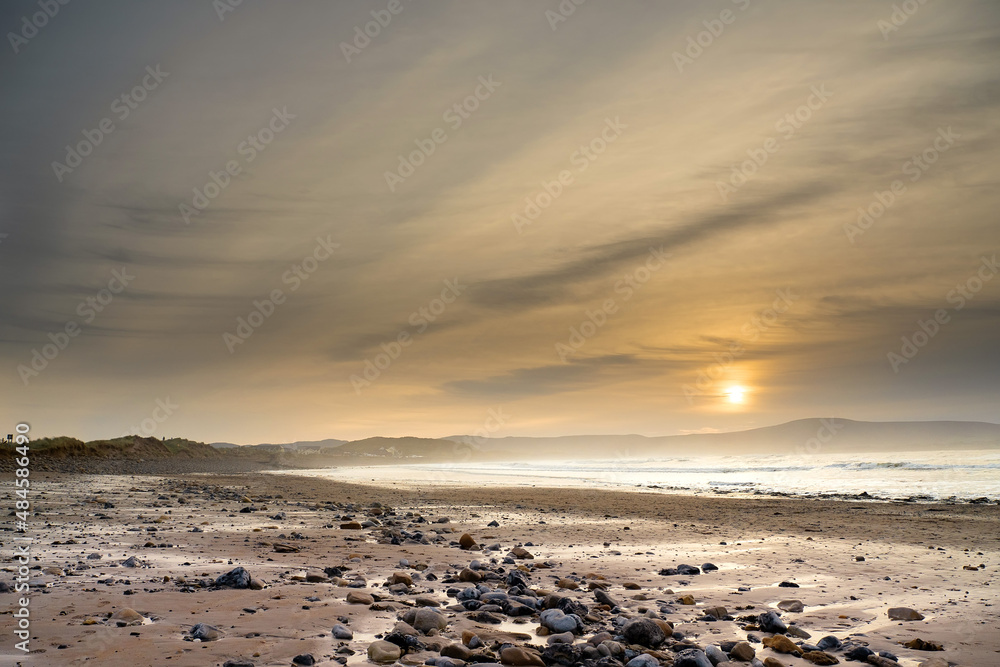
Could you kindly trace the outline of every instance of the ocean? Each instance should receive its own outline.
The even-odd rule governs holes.
[[[867,494],[876,499],[969,500],[983,498],[1000,501],[1000,452],[987,450],[950,451],[893,452],[841,455],[836,454],[748,456],[720,456],[562,461],[425,463],[412,463],[318,469],[291,473],[325,477],[355,483],[416,487],[440,485],[461,486],[497,486],[577,487],[720,495],[790,494],[812,496]]]

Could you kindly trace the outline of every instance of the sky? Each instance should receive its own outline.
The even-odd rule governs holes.
[[[880,2],[515,0],[307,2],[38,2],[3,2],[0,53],[0,431],[30,422],[33,436],[108,438],[128,433],[242,443],[412,435],[433,437],[480,432],[490,436],[731,431],[817,416],[877,420],[997,420],[1000,368],[1000,206],[1000,5],[993,0]]]

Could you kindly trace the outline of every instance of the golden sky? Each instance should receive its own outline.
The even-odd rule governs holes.
[[[23,23],[39,10],[35,2],[4,3],[0,177],[0,345],[4,424],[30,420],[35,435],[118,436],[146,423],[146,434],[245,443],[394,435],[442,436],[474,432],[503,410],[495,436],[735,430],[817,415],[864,419],[997,419],[1000,313],[998,190],[1000,7],[994,0],[910,3],[758,1],[662,2],[250,2],[218,2],[68,4],[33,31]]]

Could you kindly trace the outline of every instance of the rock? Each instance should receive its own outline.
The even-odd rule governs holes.
[[[789,625],[786,633],[788,636],[803,639],[807,639],[811,638],[811,634],[799,627],[794,625]]]
[[[799,600],[789,600],[782,600],[777,605],[778,609],[786,612],[797,613],[804,611],[804,604]]]
[[[515,547],[510,551],[514,558],[519,559],[534,559],[534,556],[522,547]]]
[[[771,637],[767,637],[762,640],[763,645],[770,648],[775,651],[781,653],[800,655],[803,653],[801,649],[789,639],[783,635],[775,635]]]
[[[300,551],[299,547],[285,543],[273,543],[273,551],[277,553],[299,553]]]
[[[311,654],[302,654],[295,656],[292,660],[292,665],[300,665],[304,667],[310,667],[316,663],[314,656]]]
[[[801,656],[804,660],[817,665],[834,665],[839,663],[838,659],[830,654],[823,651],[810,651],[805,653]]]
[[[131,608],[122,608],[112,614],[108,621],[109,625],[115,625],[118,627],[124,627],[142,625],[146,618]]]
[[[399,584],[403,584],[407,586],[412,586],[413,584],[411,576],[407,573],[398,571],[392,573],[388,579],[388,583],[391,585]]]
[[[679,652],[675,657],[673,663],[673,667],[713,667],[712,663],[704,652],[698,649],[686,649]]]
[[[949,662],[945,659],[937,657],[933,657],[921,662],[918,667],[949,667]]]
[[[941,644],[936,642],[923,640],[919,638],[916,638],[903,644],[905,647],[916,650],[929,651],[942,651],[944,650]]]
[[[635,657],[626,664],[626,667],[659,667],[659,661],[652,656],[646,653],[641,653]]]
[[[238,567],[218,577],[214,583],[215,586],[221,588],[247,589],[251,587],[251,575],[242,567]]]
[[[320,572],[308,572],[305,576],[305,581],[309,583],[328,583],[329,579],[326,575]]]
[[[464,568],[459,572],[459,581],[472,583],[481,581],[483,577],[480,573],[468,568]]]
[[[231,659],[223,663],[223,667],[255,667],[255,663],[251,660],[247,659]]]
[[[351,521],[340,524],[340,529],[345,530],[362,530],[363,526],[359,522],[355,521]]]
[[[706,656],[713,665],[717,665],[720,663],[728,661],[728,657],[717,645],[709,645],[705,647],[704,652]]]
[[[501,664],[517,667],[546,667],[545,663],[540,656],[536,653],[520,647],[512,646],[508,646],[500,651]]]
[[[924,616],[918,612],[912,609],[904,607],[895,607],[888,609],[887,615],[890,619],[902,621],[916,621],[923,620]]]
[[[740,661],[749,662],[754,659],[756,653],[752,646],[749,643],[745,642],[738,642],[729,653],[730,657],[734,658]]]
[[[693,566],[685,564],[681,564],[676,567],[676,569],[679,575],[690,576],[702,574],[700,568]]]
[[[353,632],[345,625],[338,623],[333,626],[332,630],[332,634],[334,638],[342,640],[349,640],[353,639]]]
[[[452,643],[442,648],[440,653],[443,656],[468,662],[472,654],[472,650],[461,643]]]
[[[854,647],[845,654],[845,656],[848,660],[862,662],[867,662],[867,657],[875,653],[866,647]]]
[[[402,649],[395,644],[384,640],[377,640],[370,644],[367,650],[368,659],[374,662],[383,663],[390,663],[395,661],[401,657],[402,653]]]
[[[459,542],[460,548],[464,550],[469,550],[478,545],[475,540],[469,533],[465,533],[460,537]]]
[[[426,596],[417,596],[414,601],[417,606],[426,607],[440,607],[440,602],[433,598]]]
[[[628,643],[641,645],[650,648],[656,648],[666,639],[666,635],[661,627],[650,619],[646,618],[634,619],[625,624],[622,630],[622,635]]]
[[[695,598],[691,595],[685,595],[677,599],[677,603],[684,605],[689,605],[688,606],[697,604]]]
[[[192,640],[199,640],[205,642],[218,640],[221,636],[220,631],[216,627],[202,623],[198,623],[189,630],[189,638]]]
[[[620,606],[620,603],[600,588],[594,590],[594,596],[598,603],[606,605],[613,608]]]
[[[572,590],[576,590],[579,588],[579,584],[572,580],[564,578],[560,578],[556,583],[559,588]]]
[[[717,619],[724,619],[728,615],[728,611],[725,607],[719,606],[714,606],[712,607],[707,607],[703,610],[706,615],[709,615]]]
[[[878,655],[870,655],[867,659],[868,663],[877,667],[900,667],[898,662],[889,658]]]
[[[633,582],[625,582],[621,585],[627,590],[640,590],[641,586],[637,583]]]
[[[572,632],[560,633],[550,634],[547,639],[547,644],[551,645],[559,643],[572,644],[575,642],[575,637]]]
[[[372,595],[358,590],[352,590],[347,594],[346,601],[351,604],[373,605],[375,601]]]
[[[548,609],[541,612],[540,619],[541,625],[554,633],[559,633],[570,632],[576,634],[582,631],[582,620],[577,614],[565,614],[561,609]]]
[[[764,667],[787,667],[784,663],[777,659],[769,656],[764,659]]]
[[[769,611],[759,615],[757,623],[761,630],[766,632],[778,634],[786,632],[788,628],[777,613],[773,611]]]
[[[410,625],[419,632],[426,634],[433,630],[442,630],[447,628],[448,623],[444,615],[432,608],[426,607],[422,607],[417,609],[411,609],[404,614],[402,620]]]
[[[704,572],[717,571],[719,568],[712,563],[708,562],[709,563],[705,563],[701,566],[701,570]]]
[[[787,588],[797,588],[801,587],[796,583],[787,581],[783,581],[778,584],[778,587]]]
[[[135,556],[131,556],[122,562],[120,566],[130,568],[135,568],[139,566],[138,561]]]

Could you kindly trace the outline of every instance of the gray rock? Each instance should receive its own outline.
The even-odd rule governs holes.
[[[578,635],[582,630],[582,622],[579,616],[572,614],[565,614],[561,609],[548,609],[541,612],[540,619],[541,625],[554,633],[559,633],[570,632]]]
[[[771,611],[758,615],[758,624],[762,631],[777,634],[783,634],[788,630],[787,626],[776,612]]]
[[[728,656],[718,647],[714,645],[707,645],[704,652],[713,665],[717,665],[720,663],[728,661]]]
[[[924,616],[915,610],[904,607],[896,607],[888,609],[887,616],[892,620],[909,621],[914,621],[923,620]]]
[[[245,589],[250,588],[251,580],[250,574],[242,567],[237,567],[229,572],[219,576],[215,581],[215,586],[223,588]]]
[[[834,650],[841,649],[842,643],[837,637],[830,635],[822,638],[817,642],[817,646],[820,650],[825,651],[833,649]]]
[[[218,640],[221,636],[220,631],[216,627],[202,623],[198,623],[189,630],[189,637],[193,640],[199,640],[205,642]]]
[[[292,660],[292,665],[299,665],[305,667],[310,667],[315,664],[315,657],[311,654],[302,654],[295,656]]]
[[[673,667],[714,667],[712,663],[703,651],[696,649],[687,649],[678,653],[674,659]]]
[[[626,667],[659,667],[659,661],[652,656],[646,653],[641,653],[635,657],[626,664]]]
[[[601,588],[597,588],[594,592],[594,596],[598,603],[607,605],[613,608],[620,606],[620,603],[608,594]]]
[[[432,608],[428,607],[422,607],[415,609],[411,609],[404,614],[402,620],[407,623],[420,632],[426,634],[433,630],[442,630],[446,628],[448,624],[447,620],[444,615]]]
[[[797,613],[804,611],[804,604],[799,600],[783,600],[777,604],[778,609],[786,612]]]
[[[622,629],[622,635],[628,643],[641,645],[650,648],[656,648],[666,639],[666,635],[661,627],[650,619],[644,618],[630,620]]]
[[[338,623],[333,626],[332,630],[332,634],[334,638],[342,640],[349,640],[353,639],[353,632],[345,625]]]

